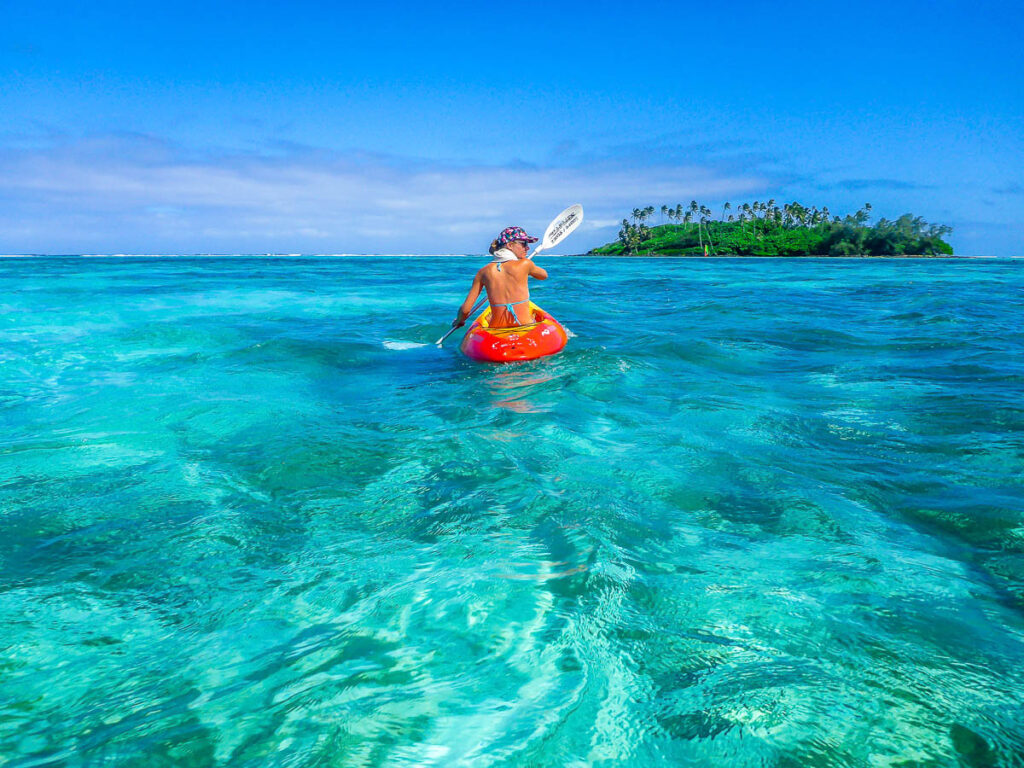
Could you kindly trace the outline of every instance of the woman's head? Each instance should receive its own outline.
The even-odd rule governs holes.
[[[514,243],[519,243],[523,245],[528,249],[530,243],[536,243],[538,238],[530,238],[524,229],[520,226],[506,226],[495,242],[499,248],[504,248]]]
[[[495,239],[491,244],[489,248],[489,253],[493,255],[498,251],[503,249],[511,251],[517,258],[522,259],[527,257],[529,249],[528,245],[521,241],[513,241],[504,245],[500,244],[499,240]]]
[[[507,248],[515,253],[520,258],[525,258],[529,250],[529,244],[537,242],[538,238],[530,237],[523,228],[519,227],[511,226],[503,230],[497,239],[492,242],[490,249],[492,254],[497,250],[503,248]]]

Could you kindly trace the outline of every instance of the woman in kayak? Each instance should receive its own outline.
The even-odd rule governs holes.
[[[487,325],[493,328],[513,327],[535,322],[530,306],[528,280],[530,276],[542,281],[547,278],[547,272],[527,257],[530,243],[537,242],[538,238],[531,237],[520,227],[507,227],[492,243],[489,250],[493,260],[477,272],[466,299],[458,311],[453,326],[460,327],[464,325],[481,290],[485,290],[493,312]]]

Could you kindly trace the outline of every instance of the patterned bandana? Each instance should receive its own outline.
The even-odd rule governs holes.
[[[539,238],[531,237],[526,233],[524,229],[520,227],[510,226],[502,231],[497,240],[499,246],[504,246],[510,243],[515,242],[533,243],[538,241]]]

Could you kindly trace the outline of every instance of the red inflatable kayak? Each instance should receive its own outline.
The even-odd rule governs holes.
[[[492,312],[490,306],[472,323],[461,344],[462,353],[475,360],[494,362],[508,362],[529,360],[557,353],[565,347],[568,339],[566,331],[555,319],[531,302],[529,306],[534,314],[535,322],[525,325],[492,329],[487,325]]]

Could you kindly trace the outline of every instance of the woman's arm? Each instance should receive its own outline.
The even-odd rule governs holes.
[[[548,276],[547,271],[538,266],[530,259],[530,268],[529,275],[539,280],[546,280]]]
[[[465,324],[466,319],[470,313],[475,302],[480,294],[482,287],[482,283],[480,271],[475,276],[466,299],[460,307],[457,313],[456,319],[453,323],[453,326],[460,327]]]

